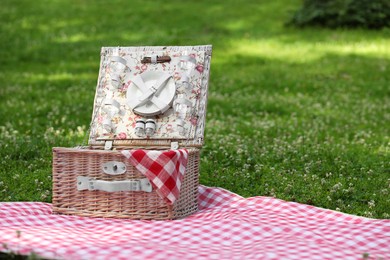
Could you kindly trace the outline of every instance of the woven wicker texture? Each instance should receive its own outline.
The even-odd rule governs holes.
[[[198,193],[197,189],[199,184],[199,149],[190,149],[189,154],[186,172],[178,200],[172,205],[166,204],[157,194],[154,190],[152,192],[134,191],[109,192],[99,191],[78,191],[76,177],[83,176],[108,181],[115,181],[145,178],[142,174],[137,171],[119,151],[112,151],[69,148],[53,148],[53,212],[57,214],[63,214],[94,217],[139,219],[150,220],[158,220],[179,219],[192,214],[198,210]],[[102,165],[109,161],[119,161],[125,163],[127,168],[126,173],[114,176],[105,174],[102,169]]]

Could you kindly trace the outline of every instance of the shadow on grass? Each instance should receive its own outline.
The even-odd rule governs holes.
[[[9,254],[1,252],[0,253],[0,260],[43,260],[46,258],[42,258],[34,254],[26,255],[13,254]]]

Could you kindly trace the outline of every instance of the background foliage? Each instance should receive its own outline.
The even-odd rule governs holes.
[[[334,28],[337,27],[360,27],[374,29],[378,29],[386,27],[390,27],[390,1],[386,0],[304,0],[302,6],[294,15],[290,23],[299,26],[321,26]]]
[[[390,198],[389,192],[390,180],[389,131],[390,107],[390,32],[386,30],[379,31],[306,28],[283,27],[300,4],[297,0],[264,1],[204,0],[191,1],[111,0],[36,0],[2,0],[0,11],[0,184],[0,201],[51,201],[51,150],[53,146],[74,146],[85,142],[91,116],[96,83],[99,68],[100,50],[102,46],[179,45],[213,44],[214,50],[212,59],[205,145],[202,154],[200,179],[202,184],[223,187],[244,196],[271,196],[369,217],[389,218]]]

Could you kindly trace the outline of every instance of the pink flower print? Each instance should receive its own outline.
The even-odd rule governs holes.
[[[103,123],[103,116],[99,115],[98,118],[98,123],[101,124]]]
[[[172,124],[168,124],[166,127],[166,131],[168,132],[172,132],[173,131],[173,127]]]
[[[117,135],[117,139],[126,139],[127,137],[126,133],[122,132]]]
[[[194,89],[191,91],[194,95],[195,93],[195,98],[197,101],[200,97],[201,91],[199,87],[198,89]]]
[[[204,69],[203,65],[198,65],[194,68],[200,73],[203,73]]]
[[[143,117],[139,115],[134,115],[134,121],[138,120],[136,119],[140,119]]]
[[[179,81],[181,77],[181,73],[177,72],[175,72],[173,76],[174,80],[178,81],[178,79]]]
[[[147,69],[147,65],[145,64],[144,63],[141,67],[141,70],[144,71]]]
[[[122,92],[126,92],[128,88],[131,83],[131,81],[128,82],[122,85],[122,88],[118,91]]]
[[[195,59],[196,58],[196,54],[192,53],[194,54],[190,54],[189,56]]]
[[[190,123],[194,126],[198,125],[197,124],[197,122],[198,118],[196,117],[191,117],[190,119]]]

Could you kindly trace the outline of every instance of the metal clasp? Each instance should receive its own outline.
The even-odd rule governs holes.
[[[113,141],[105,141],[104,150],[111,150],[113,146]]]
[[[117,175],[122,174],[126,172],[126,165],[122,162],[114,161],[110,161],[105,163],[104,163],[102,167],[103,172],[110,175]]]

